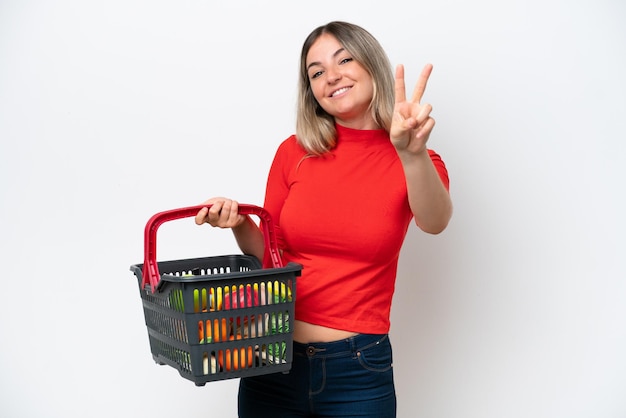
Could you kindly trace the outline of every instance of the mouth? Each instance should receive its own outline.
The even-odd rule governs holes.
[[[342,88],[341,88],[332,92],[330,95],[330,97],[335,97],[344,93],[351,89],[351,87],[344,87]]]

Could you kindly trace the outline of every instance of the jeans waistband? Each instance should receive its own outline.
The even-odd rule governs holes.
[[[294,351],[294,355],[302,355],[310,357],[323,357],[353,354],[372,345],[378,344],[388,338],[388,334],[357,334],[355,336],[340,340],[331,342],[305,343],[293,342]]]

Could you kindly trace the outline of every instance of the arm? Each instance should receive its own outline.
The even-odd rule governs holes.
[[[238,202],[233,200],[220,197],[216,197],[208,200],[202,204],[213,204],[210,208],[204,208],[199,211],[195,218],[196,225],[200,225],[207,223],[214,227],[227,228],[231,228],[235,237],[237,244],[244,254],[252,255],[262,261],[264,252],[264,239],[262,233],[256,223],[248,215],[242,215],[238,213]]]
[[[399,153],[405,173],[409,202],[416,223],[424,232],[435,234],[442,232],[447,226],[452,214],[452,205],[449,193],[442,181],[427,151],[416,155],[405,153]]]
[[[417,224],[423,231],[434,234],[442,232],[447,226],[452,214],[452,204],[447,188],[443,183],[431,159],[426,144],[436,121],[430,116],[432,105],[420,103],[429,77],[432,70],[432,65],[427,65],[422,72],[416,85],[411,101],[407,101],[405,96],[404,73],[403,65],[399,65],[396,70],[395,89],[395,108],[390,133],[391,140],[397,151],[403,166],[406,179],[409,203]]]
[[[264,237],[262,231],[250,217],[238,214],[238,202],[222,197],[213,197],[202,204],[213,204],[211,208],[202,208],[195,217],[195,221],[198,226],[207,223],[215,227],[226,228],[231,228],[239,247],[243,253],[256,256],[265,266],[270,266],[271,260],[269,256],[269,249],[265,249]],[[282,143],[274,157],[267,180],[264,208],[272,218],[276,229],[279,248],[281,248],[281,238],[279,221],[281,209],[288,194],[289,188],[284,171],[292,168],[295,162],[299,161],[305,154],[297,144],[294,135]],[[292,155],[295,149],[296,155]]]

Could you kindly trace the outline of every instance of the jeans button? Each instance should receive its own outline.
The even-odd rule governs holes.
[[[315,348],[312,346],[308,346],[310,347],[307,347],[306,351],[308,356],[312,357],[315,353]]]

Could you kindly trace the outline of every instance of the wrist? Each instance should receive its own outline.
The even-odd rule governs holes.
[[[417,151],[408,150],[408,149],[397,150],[398,155],[402,163],[409,163],[418,162],[421,160],[426,161],[430,161],[430,157],[426,145]]]

